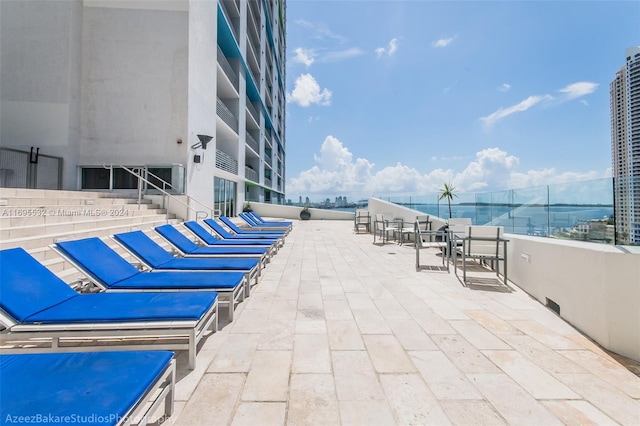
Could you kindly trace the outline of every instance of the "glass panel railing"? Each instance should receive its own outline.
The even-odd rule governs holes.
[[[582,182],[553,185],[549,186],[549,217],[550,235],[560,238],[598,242],[613,244],[615,237],[613,215],[613,187],[611,179],[601,179]]]
[[[623,222],[625,218],[630,218],[624,228],[614,220],[614,185],[611,178],[588,181],[482,193],[458,193],[452,200],[440,199],[438,194],[418,196],[384,197],[378,198],[391,202],[431,215],[444,219],[453,218],[471,218],[473,224],[482,225],[487,224],[504,226],[505,232],[510,233],[613,244],[629,244],[628,240],[633,240],[635,226],[640,233],[640,226],[635,218],[640,216],[632,211],[633,198],[617,196],[619,216],[618,222]],[[616,183],[616,188],[629,188],[635,185],[627,180]]]

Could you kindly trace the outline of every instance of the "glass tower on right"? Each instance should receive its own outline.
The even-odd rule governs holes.
[[[614,186],[614,199],[616,227],[616,243],[621,244],[640,245],[640,46],[626,48],[626,63],[616,74],[610,85],[612,167]]]

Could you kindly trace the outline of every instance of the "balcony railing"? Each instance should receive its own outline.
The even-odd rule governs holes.
[[[238,161],[229,155],[222,151],[216,149],[216,167],[221,170],[223,170],[236,175],[238,174]]]
[[[231,65],[222,51],[219,46],[217,50],[217,55],[218,63],[221,67],[224,73],[230,81],[237,92],[239,89],[239,80]]]
[[[237,42],[239,39],[239,31],[236,25],[238,21],[236,18],[235,20],[231,18],[230,10],[228,10],[228,3],[223,1],[218,3],[222,6],[221,7],[223,12],[229,24]],[[237,10],[234,11],[234,16],[239,13],[238,4],[233,4],[232,7],[235,6]]]
[[[258,124],[260,123],[259,116],[258,112],[253,104],[247,96],[246,101],[246,106],[250,114],[253,118]]]
[[[245,167],[245,178],[254,182],[258,183],[259,181],[259,177],[258,172],[248,167]]]
[[[249,145],[257,154],[259,151],[259,145],[257,141],[248,133],[246,135],[246,144]]]
[[[238,121],[231,111],[224,103],[220,98],[217,98],[216,111],[217,115],[233,130],[238,134]]]

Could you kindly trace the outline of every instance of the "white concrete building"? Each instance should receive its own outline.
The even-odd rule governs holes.
[[[139,181],[121,168],[104,168],[110,165],[144,168],[172,184],[175,192],[182,192],[228,216],[241,210],[245,200],[284,203],[285,186],[285,0],[1,0],[0,5],[0,143],[3,149],[0,161],[0,186],[129,191],[136,189]],[[198,135],[211,136],[211,142],[203,145]]]
[[[626,63],[617,73],[610,85],[611,107],[611,134],[614,187],[615,215],[618,244],[640,244],[640,45],[626,49]]]

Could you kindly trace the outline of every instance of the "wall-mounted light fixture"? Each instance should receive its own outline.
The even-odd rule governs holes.
[[[199,141],[191,146],[191,149],[195,149],[199,148],[206,149],[207,145],[213,138],[213,136],[197,134]]]

